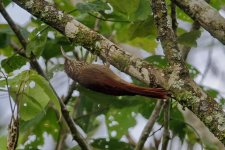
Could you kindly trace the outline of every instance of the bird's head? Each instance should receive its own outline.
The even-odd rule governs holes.
[[[77,61],[76,59],[73,59],[67,56],[65,52],[61,46],[61,51],[64,58],[65,58],[64,69],[68,76],[74,80],[77,80],[82,69],[86,63],[81,61]]]

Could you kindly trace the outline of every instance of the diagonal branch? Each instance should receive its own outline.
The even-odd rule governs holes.
[[[168,81],[170,88],[177,100],[181,105],[190,109],[194,114],[198,116],[200,120],[204,122],[204,123],[219,140],[223,143],[225,143],[225,135],[224,137],[225,129],[225,114],[221,106],[214,100],[210,97],[189,77],[188,72],[185,66],[183,59],[180,59],[179,51],[173,31],[169,24],[168,25],[166,4],[164,0],[152,0],[153,13],[156,24],[157,24],[158,32],[162,46],[167,55],[168,60],[171,64],[169,72],[170,72]],[[170,41],[167,39],[171,39]]]
[[[16,3],[36,17],[41,19],[44,22],[53,27],[60,32],[68,37],[72,41],[79,44],[100,57],[103,61],[107,60],[111,64],[118,68],[122,71],[126,72],[135,77],[143,81],[148,84],[155,85],[159,85],[165,82],[159,81],[164,79],[160,78],[163,74],[162,70],[160,70],[152,65],[145,63],[141,59],[136,57],[129,54],[113,43],[101,35],[85,26],[76,20],[70,15],[68,15],[56,9],[54,6],[43,0],[33,0],[29,1],[23,0],[14,0],[15,4]],[[150,74],[153,78],[148,78]]]
[[[175,0],[176,5],[178,6],[187,14],[194,20],[196,21],[206,30],[214,37],[218,39],[221,43],[225,44],[225,18],[222,17],[217,10],[216,10],[211,6],[204,0]]]
[[[135,148],[135,150],[142,150],[147,139],[148,139],[150,132],[151,132],[154,125],[159,115],[163,105],[163,101],[158,101],[151,115],[148,120],[148,121],[145,126],[142,132],[137,144]]]

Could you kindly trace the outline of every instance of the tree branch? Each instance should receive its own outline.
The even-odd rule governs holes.
[[[210,130],[222,143],[225,143],[225,135],[224,137],[225,129],[225,114],[221,106],[214,100],[205,93],[191,78],[188,73],[188,70],[185,65],[183,60],[181,57],[172,28],[168,25],[166,5],[164,0],[152,0],[153,13],[155,21],[157,25],[159,37],[163,48],[166,53],[169,63],[171,64],[168,72],[171,72],[168,76],[168,82],[170,89],[173,93],[176,98],[175,98],[181,105],[190,109]]]
[[[71,85],[69,87],[67,94],[65,98],[62,98],[65,100],[63,100],[65,105],[67,105],[72,96],[74,90],[76,90],[77,86],[76,82],[73,81]]]
[[[140,137],[138,142],[135,148],[135,150],[142,150],[144,146],[144,144],[149,136],[149,134],[152,130],[153,126],[155,123],[159,115],[163,105],[163,101],[158,101],[151,115],[148,120],[148,121],[143,130]]]
[[[218,39],[221,43],[225,44],[225,19],[219,14],[217,10],[216,10],[211,6],[204,0],[175,0],[176,5],[178,6],[187,14],[194,20],[196,21],[206,30],[214,37]]]
[[[169,125],[170,115],[170,101],[165,101],[164,104],[164,129],[162,143],[162,148],[160,149],[164,150],[167,150],[168,143],[170,139]]]
[[[71,16],[66,14],[61,11],[57,10],[54,6],[43,0],[33,0],[29,1],[23,0],[14,0],[15,4],[16,3],[36,17],[39,18],[44,22],[53,27],[60,32],[68,37],[72,41],[79,44],[84,47],[88,50],[97,55],[104,61],[108,60],[107,61],[114,66],[118,68],[122,71],[126,72],[144,82],[148,84],[155,85],[160,85],[166,82],[162,82],[163,78],[159,79],[163,75],[163,71],[147,63],[143,62],[140,58],[136,58],[136,57],[129,54],[113,43],[101,35],[85,26],[76,20]],[[153,78],[149,78],[150,75]]]

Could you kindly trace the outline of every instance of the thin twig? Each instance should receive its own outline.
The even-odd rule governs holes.
[[[172,28],[174,32],[175,36],[177,36],[176,31],[177,33],[177,25],[178,25],[176,17],[176,6],[174,2],[174,0],[171,0],[171,14],[172,24]]]
[[[135,150],[142,150],[144,146],[144,144],[149,136],[149,134],[151,131],[159,115],[163,105],[163,101],[158,100],[156,105],[149,119],[142,132],[138,142],[135,148]]]
[[[66,138],[66,136],[68,132],[66,128],[64,127],[62,123],[60,123],[59,131],[57,141],[56,148],[54,149],[59,150],[60,150],[64,149],[63,145],[64,147],[64,142]]]
[[[162,126],[158,129],[152,132],[152,134],[148,136],[151,137],[152,136],[163,128],[163,125],[160,125]]]
[[[67,124],[69,127],[73,137],[78,143],[81,148],[85,150],[90,150],[92,149],[90,146],[81,134],[77,128],[75,123],[67,110],[65,105],[58,95],[49,81],[47,77],[37,61],[36,60],[35,56],[32,53],[30,60],[31,67],[34,69],[42,76],[48,81],[50,86],[57,98],[59,102],[61,107],[61,111],[65,120],[66,120]],[[8,14],[5,10],[4,6],[3,5],[1,0],[0,3],[0,10],[3,16],[8,22],[11,28],[12,28],[20,42],[23,46],[25,50],[27,44],[22,35],[20,31],[13,21],[12,20]],[[25,51],[22,52],[25,54]]]
[[[125,20],[117,20],[107,19],[97,16],[93,15],[95,14],[87,13],[91,16],[94,17],[103,21],[116,22],[121,22],[128,23],[131,21]],[[66,13],[68,14],[72,14],[72,13],[77,11],[79,9],[76,9],[72,10]]]
[[[10,107],[12,115],[13,117],[14,113],[13,106],[12,104],[12,100],[10,96],[10,91],[9,87],[8,78],[2,70],[0,69],[1,74],[2,72],[3,78],[4,78],[6,82],[6,86],[8,94],[9,104],[10,102]]]
[[[167,149],[167,148],[170,137],[169,128],[170,112],[170,101],[168,100],[169,101],[165,101],[164,104],[164,129],[162,143],[162,148],[160,149],[165,150]]]
[[[130,134],[131,133],[127,133],[126,136],[127,139],[130,145],[132,145],[134,148],[136,145],[136,144],[134,140]]]
[[[115,22],[119,22],[128,23],[131,21],[125,20],[117,20],[107,19],[100,17],[94,15],[90,13],[87,13],[91,16],[97,18],[103,21]]]
[[[69,87],[66,97],[64,99],[64,104],[67,105],[72,96],[74,90],[76,90],[77,86],[76,82],[74,80],[71,85]]]
[[[78,116],[75,118],[73,119],[76,121],[77,121],[86,117],[93,116],[91,115],[96,115],[100,113],[102,113],[107,110],[109,109],[109,107],[105,107],[98,110],[94,111],[93,111],[83,115]]]
[[[15,53],[19,54],[19,55],[24,57],[27,58],[28,58],[24,52],[24,49],[19,47],[15,42],[11,40],[9,44],[13,49]]]
[[[10,150],[15,150],[17,146],[19,135],[19,100],[22,100],[23,99],[23,95],[25,88],[25,84],[23,84],[27,81],[25,80],[21,82],[19,86],[18,91],[16,91],[15,106],[14,104],[13,112],[15,112],[16,107],[17,109],[17,113],[15,118],[14,114],[15,115],[14,113],[12,114],[8,130],[7,145],[7,149]]]
[[[98,32],[99,30],[100,23],[100,19],[98,18],[96,18],[94,27],[94,31]],[[101,17],[101,13],[100,15],[99,13],[97,17]]]

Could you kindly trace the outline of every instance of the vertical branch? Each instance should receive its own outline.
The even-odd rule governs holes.
[[[69,126],[71,132],[74,140],[76,140],[80,147],[84,150],[91,150],[91,148],[90,146],[81,134],[77,128],[75,123],[72,117],[70,116],[68,111],[67,110],[65,105],[58,95],[49,81],[46,76],[44,72],[36,60],[35,56],[32,53],[31,58],[27,58],[30,60],[31,67],[34,69],[49,82],[49,84],[55,95],[56,95],[61,107],[61,109],[63,116],[66,121],[68,126]],[[23,56],[26,56],[24,51],[26,47],[27,43],[25,39],[22,35],[20,31],[6,11],[3,5],[2,0],[0,0],[0,11],[5,19],[6,19],[8,23],[15,33],[20,42],[24,49],[23,51],[21,50],[19,54]]]
[[[170,101],[165,101],[164,104],[164,129],[162,143],[162,148],[160,149],[164,150],[167,150],[168,143],[170,138],[169,128],[170,112]]]
[[[142,132],[138,142],[135,148],[135,150],[142,150],[144,146],[144,144],[149,136],[149,134],[152,130],[153,126],[157,119],[159,115],[163,105],[163,101],[159,100],[158,100],[156,105],[149,119]]]
[[[7,149],[10,150],[15,150],[17,146],[18,142],[19,134],[19,99],[20,101],[23,97],[23,93],[25,88],[25,82],[27,81],[22,81],[19,86],[17,93],[16,91],[15,104],[13,108],[13,113],[17,107],[17,111],[16,118],[14,115],[16,114],[12,114],[11,120],[9,125],[8,128],[7,146]]]
[[[77,86],[76,82],[74,80],[71,85],[69,87],[66,97],[64,99],[64,104],[67,105],[72,96],[74,90],[76,90]]]
[[[177,45],[176,36],[173,31],[171,25],[167,22],[170,22],[167,13],[167,9],[166,5],[165,0],[152,0],[152,9],[155,23],[157,27],[158,35],[163,48],[167,59],[168,59],[170,65],[173,66],[177,64],[181,64],[182,62],[182,58],[180,54],[180,52]],[[184,66],[184,65],[185,64],[181,65]]]
[[[187,46],[179,45],[179,49],[180,48],[183,59],[186,60],[189,52],[190,52],[191,48],[192,47]],[[194,20],[194,24],[193,22],[192,27],[190,31],[190,32],[199,30],[201,26],[200,26],[199,22]],[[210,3],[210,0],[204,0],[208,3]],[[171,0],[173,1],[174,4],[175,2],[175,0]]]
[[[176,6],[174,2],[174,0],[171,0],[171,14],[172,24],[172,28],[174,32],[175,36],[178,36],[176,35],[177,29],[177,25],[178,25],[176,17]]]

